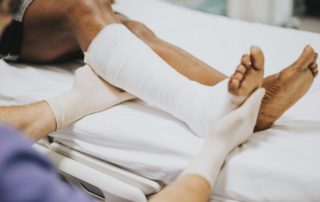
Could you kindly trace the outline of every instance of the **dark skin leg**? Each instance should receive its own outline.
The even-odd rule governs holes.
[[[36,0],[27,11],[24,26],[24,34],[22,48],[22,60],[27,61],[45,63],[58,61],[72,58],[77,53],[81,50],[85,51],[96,34],[105,26],[109,24],[121,22],[125,25],[135,34],[147,44],[164,60],[180,73],[190,79],[206,85],[212,86],[227,78],[227,76],[219,72],[203,62],[183,50],[156,37],[149,29],[139,22],[132,21],[120,15],[115,16],[112,11],[110,4],[107,0],[90,1],[76,0],[63,0],[65,5],[65,9],[61,9],[61,4],[57,4],[52,0]],[[302,69],[306,69],[313,76],[310,77],[298,72],[293,79],[293,74],[286,74],[282,71],[265,79],[263,85],[267,90],[268,94],[264,99],[258,119],[256,131],[267,129],[290,107],[306,93],[318,71],[315,56],[313,49],[310,54],[306,54],[294,63],[306,63]],[[296,92],[287,93],[286,84],[289,79],[291,83],[299,83],[298,87],[301,87],[303,92],[299,91],[299,96],[294,96]],[[283,102],[280,109],[278,105],[279,100]],[[277,88],[270,83],[277,83]],[[306,80],[305,84],[300,80]],[[277,99],[277,103],[272,101]],[[289,99],[291,103],[286,103]],[[296,70],[299,68],[292,68]]]
[[[22,61],[27,61],[35,63],[42,63],[55,62],[72,58],[77,53],[82,50],[85,50],[88,44],[79,45],[78,41],[90,41],[95,35],[97,33],[91,30],[87,32],[88,29],[82,14],[74,12],[71,23],[66,23],[64,12],[61,10],[61,6],[50,0],[36,0],[27,11],[24,22],[24,33],[21,54]],[[208,65],[179,48],[173,45],[154,37],[145,40],[145,38],[148,38],[147,34],[141,33],[143,36],[139,36],[139,32],[145,32],[144,27],[141,27],[142,24],[132,23],[131,25],[129,21],[123,23],[133,30],[132,31],[148,43],[152,47],[156,49],[157,53],[179,72],[187,77],[206,85],[213,85],[227,78],[227,76],[215,70]],[[92,24],[91,21],[101,21],[96,17],[92,17],[87,24]],[[95,30],[100,30],[105,24],[101,23]],[[117,15],[118,18],[113,21],[117,22],[120,20],[120,15]],[[75,35],[74,32],[79,33],[80,31],[82,36]],[[95,13],[94,16],[101,16]],[[88,37],[88,39],[83,39],[84,37]],[[87,33],[83,33],[84,29]]]
[[[61,9],[59,4],[51,0],[48,1],[44,0],[36,0],[31,4],[26,13],[23,28],[23,38],[21,50],[21,58],[24,62],[41,63],[46,63],[57,62],[72,58],[80,49],[78,42],[74,35],[70,25],[65,20],[65,11]]]

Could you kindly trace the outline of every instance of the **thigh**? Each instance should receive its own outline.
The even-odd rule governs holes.
[[[23,33],[21,51],[21,59],[24,61],[39,63],[45,63],[61,61],[69,58],[80,52],[80,49],[74,33],[71,27],[65,19],[64,4],[64,0],[35,0],[26,11],[23,23]]]

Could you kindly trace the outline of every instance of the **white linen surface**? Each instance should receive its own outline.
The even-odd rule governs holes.
[[[277,122],[273,128],[256,134],[245,144],[233,152],[220,175],[215,191],[215,199],[219,201],[233,200],[242,201],[320,201],[320,120],[318,103],[320,103],[320,83],[318,78],[309,93],[292,108]],[[168,183],[184,168],[188,165],[190,159],[200,148],[202,140],[192,134],[185,125],[168,114],[154,108],[141,101],[133,101],[87,117],[68,127],[53,134],[57,140],[68,146],[91,155],[118,165],[146,177]],[[320,49],[320,35],[316,34],[249,23],[209,15],[178,7],[154,0],[119,0],[115,8],[130,17],[143,22],[153,30],[160,37],[183,48],[229,76],[239,62],[242,55],[248,51],[250,45],[256,44],[262,47],[266,56],[266,74],[274,73],[287,66],[298,56],[305,45],[310,43],[319,53]],[[73,69],[80,64],[63,64],[67,69],[45,66],[11,65],[0,60],[0,105],[7,105],[28,103],[59,94],[71,87],[73,77]]]

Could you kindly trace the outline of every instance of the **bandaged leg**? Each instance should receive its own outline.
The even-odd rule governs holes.
[[[206,136],[208,133],[208,129],[218,118],[235,109],[246,99],[246,96],[234,96],[228,92],[228,81],[226,80],[213,87],[205,86],[189,80],[174,70],[146,45],[122,25],[114,24],[106,27],[97,35],[90,45],[85,56],[85,62],[89,64],[100,76],[112,84],[129,92],[149,103],[171,114],[177,118],[183,121],[199,136]]]
[[[253,133],[253,130],[256,123],[262,99],[265,94],[265,89],[257,89],[241,107],[223,117],[212,126],[208,136],[205,140],[199,153],[195,156],[190,165],[182,174],[182,176],[193,174],[199,175],[205,178],[209,183],[213,187],[216,180],[227,155],[235,148],[249,139]]]
[[[60,96],[46,100],[52,110],[56,120],[57,129],[62,128],[82,118],[87,115],[97,112],[102,111],[115,105],[128,100],[135,98],[128,93],[122,91],[111,86],[96,76],[89,66],[85,66],[78,69],[75,74],[75,80],[72,89]]]

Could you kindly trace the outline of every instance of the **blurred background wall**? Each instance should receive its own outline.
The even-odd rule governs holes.
[[[286,27],[297,28],[320,33],[320,0],[164,0],[180,5],[199,10],[201,11],[218,15],[224,15],[230,17],[249,21],[253,22],[257,22]]]

